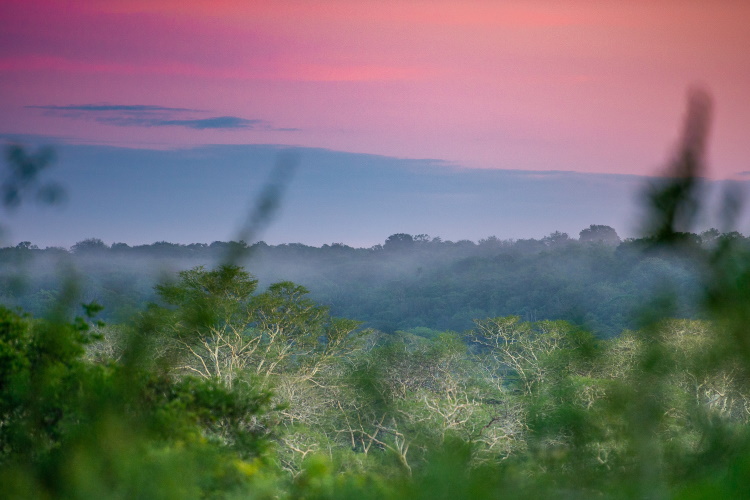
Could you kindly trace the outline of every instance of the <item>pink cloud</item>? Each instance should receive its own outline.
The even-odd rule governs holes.
[[[0,107],[5,114],[4,131],[23,123],[29,133],[43,121],[22,116],[23,105],[99,102],[152,103],[166,106],[207,108],[222,116],[254,116],[306,131],[295,138],[306,145],[411,157],[439,157],[471,166],[602,171],[648,171],[664,157],[679,125],[685,88],[701,80],[716,94],[717,116],[712,155],[721,171],[746,170],[750,151],[742,132],[750,127],[750,60],[745,53],[750,41],[750,3],[722,1],[708,3],[667,0],[656,2],[520,1],[363,1],[349,0],[269,2],[238,0],[119,0],[101,1],[7,0],[0,4]],[[276,139],[269,132],[247,131],[232,137],[238,142]],[[139,130],[126,131],[135,141]],[[196,139],[185,132],[183,143]],[[85,133],[105,134],[92,128]]]

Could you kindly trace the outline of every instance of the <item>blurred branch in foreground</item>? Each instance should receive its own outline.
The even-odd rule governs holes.
[[[290,150],[279,152],[268,181],[264,186],[260,194],[249,211],[238,232],[236,240],[239,244],[228,246],[223,261],[225,265],[234,265],[244,254],[248,244],[252,244],[260,232],[270,224],[278,209],[285,190],[299,162],[298,154]]]
[[[35,196],[38,201],[45,204],[57,204],[65,200],[65,191],[59,184],[53,181],[44,182],[40,179],[42,172],[48,170],[55,160],[55,154],[52,148],[46,147],[38,149],[35,153],[31,153],[23,146],[19,144],[12,144],[6,147],[6,155],[7,171],[1,187],[3,205],[8,209],[15,209],[19,207],[26,196],[30,194]]]
[[[646,203],[650,211],[650,219],[646,221],[646,234],[654,238],[658,243],[667,244],[677,243],[685,233],[689,231],[699,209],[699,199],[702,186],[700,181],[705,172],[705,153],[710,125],[712,102],[710,95],[703,89],[694,89],[689,92],[687,110],[678,152],[665,173],[665,178],[653,184],[646,194]]]

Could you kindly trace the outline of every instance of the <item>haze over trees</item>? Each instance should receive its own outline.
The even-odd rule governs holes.
[[[370,248],[353,248],[339,243],[316,248],[300,244],[272,245],[234,242],[182,245],[164,242],[130,247],[122,242],[108,246],[98,239],[83,240],[72,247],[69,255],[86,277],[87,298],[105,306],[102,318],[114,319],[157,299],[153,287],[163,279],[165,270],[185,271],[199,265],[213,267],[231,248],[264,286],[287,280],[305,286],[310,292],[310,298],[329,307],[334,315],[355,319],[370,327],[389,333],[417,329],[465,331],[473,326],[473,319],[516,314],[527,320],[566,320],[585,327],[604,338],[638,325],[633,312],[668,283],[685,290],[695,289],[700,274],[695,260],[705,257],[717,241],[734,237],[739,245],[747,243],[743,235],[708,231],[701,235],[693,235],[689,245],[676,252],[664,252],[645,239],[620,241],[615,230],[610,227],[591,225],[578,240],[557,232],[539,239],[503,240],[491,236],[476,243],[468,240],[453,242],[426,235],[393,234],[381,245]],[[7,295],[4,300],[39,315],[61,288],[54,262],[60,255],[61,249],[33,249],[29,245],[0,249],[0,277],[12,281],[17,259],[26,259],[31,270],[26,276],[24,289]],[[683,318],[698,318],[694,295],[680,298],[676,314]]]
[[[579,240],[583,242],[599,242],[614,245],[620,244],[621,240],[614,229],[611,227],[603,225],[592,225],[590,227],[582,230],[579,235]]]
[[[35,299],[45,304],[37,315],[0,306],[0,485],[10,498],[524,498],[743,498],[750,480],[750,345],[747,328],[750,299],[750,247],[742,234],[712,230],[697,235],[687,232],[694,212],[710,101],[700,92],[691,97],[682,149],[666,179],[651,189],[647,238],[618,242],[609,227],[590,225],[577,241],[558,231],[539,240],[448,242],[422,235],[395,234],[378,248],[245,245],[241,242],[178,246],[163,242],[138,248],[88,239],[70,249],[37,249],[30,241],[4,250],[6,301]],[[460,310],[471,323],[455,332],[417,324],[388,332],[337,316],[333,308],[312,299],[306,287],[286,280],[266,284],[232,260],[183,268],[157,281],[134,274],[121,258],[131,252],[155,253],[159,263],[200,261],[214,252],[234,256],[251,251],[259,256],[254,264],[276,257],[290,266],[305,257],[317,266],[304,271],[347,308],[372,294],[385,310],[400,310],[403,318],[437,318],[442,310]],[[589,311],[621,316],[630,327],[609,334],[588,317]],[[122,307],[106,324],[98,319],[103,307],[87,295],[93,292]],[[80,267],[55,281],[43,267],[55,265],[53,255]],[[573,296],[581,312],[566,318],[546,317],[564,309]],[[491,304],[519,308],[524,314],[491,313]],[[8,273],[11,263],[33,266],[35,273]],[[616,304],[631,300],[630,310]]]

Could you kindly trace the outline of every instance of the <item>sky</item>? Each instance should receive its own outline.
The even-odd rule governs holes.
[[[331,151],[326,149],[296,148],[296,167],[284,181],[279,208],[262,233],[250,238],[238,233],[271,177],[272,170],[282,147],[261,145],[218,145],[176,150],[139,149],[97,145],[55,145],[58,162],[47,178],[58,182],[65,190],[67,202],[61,207],[24,205],[5,218],[6,228],[13,230],[14,241],[29,241],[40,246],[69,246],[91,236],[108,243],[148,244],[158,241],[182,243],[261,239],[271,244],[300,242],[316,246],[339,242],[360,248],[381,244],[394,233],[423,234],[454,241],[468,239],[474,241],[491,236],[502,238],[539,238],[558,230],[574,236],[591,224],[598,223],[618,228],[623,237],[635,230],[630,224],[642,178],[637,176],[458,168],[438,160],[406,160],[391,157]]]
[[[429,160],[424,180],[450,166],[454,174],[478,175],[475,170],[514,172],[571,172],[582,175],[649,176],[662,172],[678,140],[688,89],[698,86],[712,94],[714,110],[708,154],[708,175],[714,179],[737,179],[750,170],[750,55],[750,1],[734,0],[591,1],[587,0],[525,1],[393,1],[103,0],[99,1],[3,0],[0,4],[0,134],[8,140],[19,138],[62,145],[105,147],[120,171],[101,159],[102,179],[128,176],[127,154],[163,152],[173,160],[191,149],[226,146],[222,157],[234,157],[232,146],[279,145],[352,154],[333,157],[354,163],[378,156],[401,161],[401,170],[409,170],[412,161]],[[385,168],[380,174],[397,183],[397,174]]]

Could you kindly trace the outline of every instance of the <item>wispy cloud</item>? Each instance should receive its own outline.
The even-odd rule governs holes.
[[[178,108],[148,105],[124,105],[102,104],[83,104],[79,105],[68,105],[64,106],[50,105],[38,106],[40,105],[30,106],[26,108],[33,108],[51,111],[56,111],[65,112],[70,111],[95,112],[114,111],[137,112],[195,112],[199,110],[187,108]]]
[[[125,127],[181,127],[199,130],[235,130],[240,129],[266,131],[294,131],[299,130],[294,128],[275,128],[269,122],[259,119],[248,119],[234,116],[200,117],[205,112],[201,110],[150,105],[89,104],[78,105],[42,105],[26,106],[27,108],[43,110],[47,115],[82,120],[91,120],[101,124]]]
[[[182,126],[195,129],[225,129],[248,128],[261,128],[271,130],[271,127],[264,121],[255,119],[251,120],[230,116],[217,117],[202,119],[174,120],[165,120],[159,123],[159,126]]]

